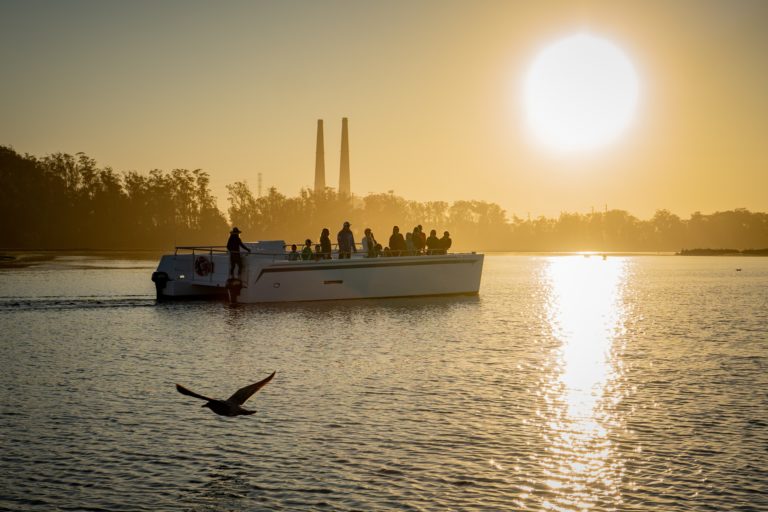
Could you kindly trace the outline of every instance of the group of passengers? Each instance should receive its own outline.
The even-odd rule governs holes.
[[[366,227],[362,244],[362,251],[368,258],[385,257],[442,254],[446,254],[452,243],[449,232],[445,231],[442,238],[438,238],[436,230],[432,229],[428,238],[424,232],[422,226],[418,225],[410,232],[406,233],[405,237],[401,234],[398,226],[393,226],[393,232],[389,239],[389,245],[384,247],[377,242],[371,229]],[[315,245],[313,250],[312,240],[307,239],[300,253],[296,244],[292,245],[288,257],[289,261],[331,259],[332,249],[329,228],[323,228],[320,238],[320,243]],[[350,228],[350,222],[344,222],[343,227],[337,234],[338,254],[338,259],[345,259],[350,258],[352,253],[357,251],[353,233]]]
[[[430,255],[435,254],[446,254],[452,243],[449,232],[445,230],[442,238],[438,238],[436,230],[432,229],[428,238],[420,224],[414,228],[412,232],[407,232],[404,238],[397,225],[393,227],[393,232],[389,239],[389,246],[383,249],[383,256],[405,256],[426,254]]]

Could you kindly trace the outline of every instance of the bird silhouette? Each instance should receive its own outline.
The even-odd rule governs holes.
[[[253,394],[267,384],[274,376],[276,372],[274,372],[266,378],[260,381],[241,388],[226,400],[213,399],[196,393],[176,383],[176,389],[182,394],[208,401],[201,407],[208,407],[216,414],[224,416],[252,415],[257,411],[248,410],[242,407],[242,404],[246,402]]]

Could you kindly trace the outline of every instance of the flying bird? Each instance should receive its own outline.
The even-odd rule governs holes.
[[[224,416],[252,415],[257,411],[247,410],[241,406],[256,392],[268,383],[274,376],[276,372],[274,372],[266,378],[260,381],[241,388],[226,400],[213,399],[196,393],[176,383],[176,389],[182,394],[208,401],[201,407],[208,407],[216,414]]]

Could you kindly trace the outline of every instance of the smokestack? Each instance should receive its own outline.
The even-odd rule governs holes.
[[[345,116],[342,120],[342,129],[341,152],[340,168],[339,189],[339,195],[351,196],[350,177],[349,152],[348,129],[348,120]]]
[[[314,192],[317,194],[323,192],[325,188],[325,175],[324,152],[323,125],[323,120],[318,118],[317,123],[316,159],[315,172]]]

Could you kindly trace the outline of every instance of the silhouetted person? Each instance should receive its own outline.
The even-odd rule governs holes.
[[[292,244],[291,247],[291,251],[288,255],[288,260],[291,261],[296,261],[300,259],[300,253],[298,253],[296,244]]]
[[[377,256],[376,249],[377,243],[371,229],[366,227],[365,231],[365,235],[363,239],[362,244],[363,251],[367,253],[367,257],[372,258]]]
[[[320,243],[323,259],[331,259],[332,250],[332,246],[331,241],[329,236],[330,232],[328,228],[323,228],[320,238]]]
[[[345,221],[342,228],[337,235],[337,239],[339,250],[339,259],[346,259],[350,258],[352,252],[357,252],[354,239],[354,236],[350,228],[350,222]]]
[[[320,244],[316,244],[315,247],[315,252],[313,256],[313,260],[316,261],[323,259],[322,249]]]
[[[256,383],[241,388],[226,400],[213,399],[196,393],[176,383],[176,388],[180,393],[207,401],[202,407],[208,407],[216,414],[224,416],[250,415],[255,413],[256,411],[247,410],[241,407],[251,396],[274,378],[275,371],[270,376]]]
[[[301,259],[306,261],[311,260],[313,255],[312,248],[312,243],[310,239],[306,239],[304,248],[303,249],[301,253]]]
[[[231,232],[227,244],[227,249],[230,255],[230,262],[229,277],[234,279],[234,270],[236,266],[238,269],[238,276],[239,278],[242,271],[242,262],[240,254],[240,248],[244,249],[249,253],[252,251],[244,245],[239,236],[241,232],[237,227],[234,227]]]
[[[413,255],[415,251],[414,238],[414,234],[410,232],[408,232],[405,237],[406,251],[406,255]]]
[[[392,235],[390,236],[389,243],[389,248],[392,256],[397,256],[402,255],[406,249],[406,244],[402,234],[399,231],[399,227],[394,225]]]
[[[448,231],[445,231],[443,236],[440,240],[440,254],[446,254],[450,248],[452,244],[452,240],[451,239]]]
[[[426,235],[423,231],[422,225],[418,225],[413,232],[413,242],[415,250],[418,254],[422,253],[425,247],[426,241]]]
[[[426,240],[427,254],[439,254],[437,252],[440,248],[440,239],[436,235],[436,230],[430,230],[430,236]]]

